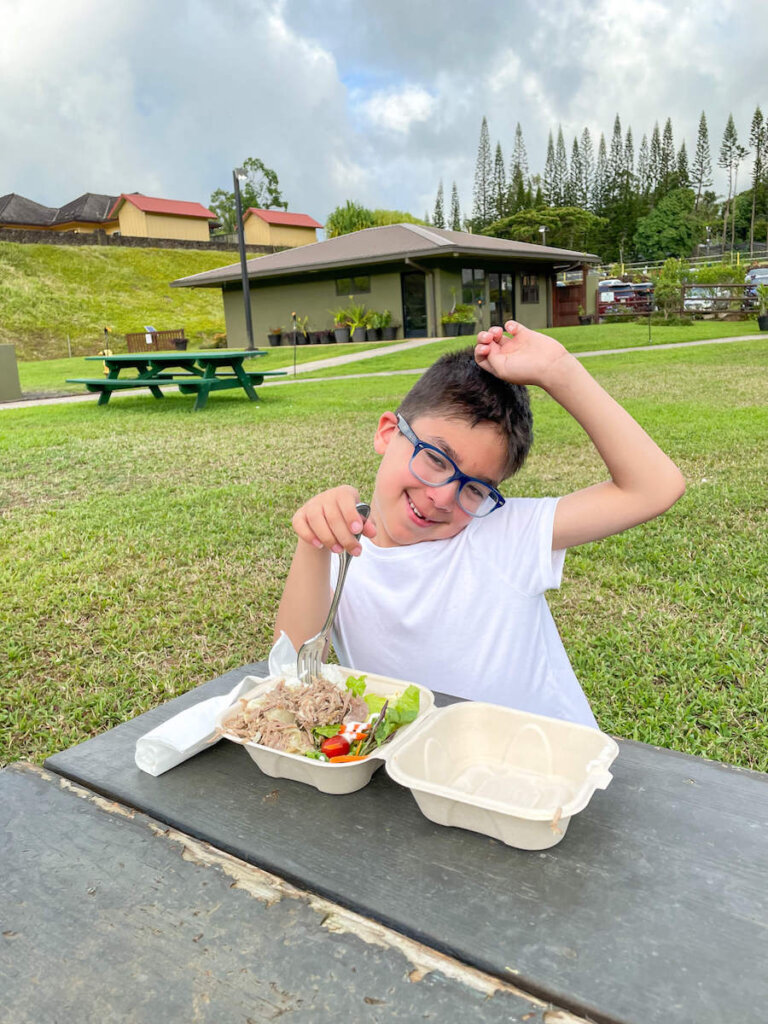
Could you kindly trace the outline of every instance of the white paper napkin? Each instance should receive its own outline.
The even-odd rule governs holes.
[[[135,762],[138,768],[154,776],[160,775],[212,745],[215,741],[217,716],[241,695],[265,681],[260,677],[247,676],[227,694],[206,699],[179,713],[138,739],[135,750]],[[286,634],[282,633],[270,652],[268,664],[269,676],[296,679],[296,652]],[[333,681],[343,680],[342,674],[336,671],[336,666],[324,667],[323,674]]]

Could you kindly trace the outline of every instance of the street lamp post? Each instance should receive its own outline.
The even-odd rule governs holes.
[[[546,238],[547,226],[541,226],[537,229],[542,236],[542,244],[546,246]]]
[[[242,281],[244,301],[246,330],[248,342],[247,346],[248,350],[254,350],[253,329],[252,325],[248,273],[245,248],[243,215],[240,188],[240,181],[245,181],[247,177],[244,168],[238,168],[233,171],[234,190],[238,231],[238,236]]]

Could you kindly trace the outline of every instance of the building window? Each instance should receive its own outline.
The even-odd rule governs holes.
[[[463,268],[461,272],[462,284],[462,303],[469,304],[476,306],[478,301],[483,302],[485,297],[485,271],[481,269]]]
[[[337,278],[335,282],[337,296],[344,296],[352,295],[356,293],[370,293],[370,276],[365,276],[361,276]]]
[[[521,275],[521,303],[539,304],[539,282],[538,275]]]

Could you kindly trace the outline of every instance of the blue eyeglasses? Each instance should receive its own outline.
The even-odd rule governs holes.
[[[409,465],[410,471],[420,482],[432,486],[443,486],[454,481],[459,481],[457,501],[461,509],[468,515],[478,518],[486,516],[504,504],[505,500],[501,493],[486,482],[462,473],[454,461],[438,448],[419,439],[402,415],[397,415],[397,427],[414,448]]]

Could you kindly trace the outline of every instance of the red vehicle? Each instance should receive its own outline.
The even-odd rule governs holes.
[[[632,284],[618,279],[607,279],[598,283],[596,309],[598,318],[608,315],[627,315],[634,312],[634,289]]]
[[[654,285],[652,281],[632,282],[633,296],[631,303],[636,313],[641,314],[647,314],[652,312],[654,308]]]

